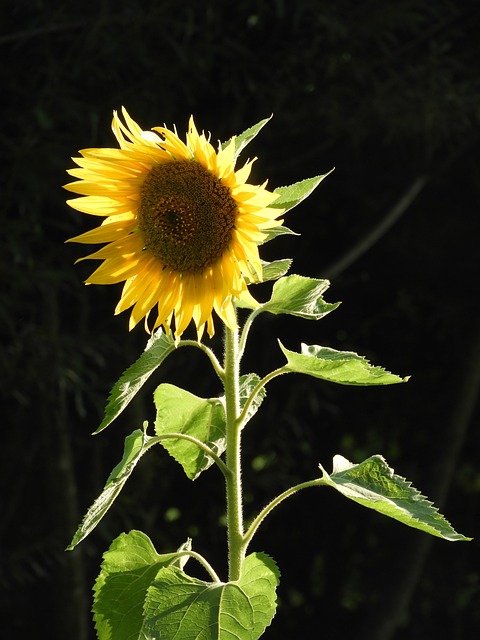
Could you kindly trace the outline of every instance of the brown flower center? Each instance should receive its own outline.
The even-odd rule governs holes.
[[[196,161],[185,161],[173,161],[154,166],[147,175],[142,187],[139,210],[139,227],[144,237],[144,246],[168,268],[181,273],[199,273],[216,262],[224,253],[231,240],[237,213],[237,205],[229,190],[222,182]]]

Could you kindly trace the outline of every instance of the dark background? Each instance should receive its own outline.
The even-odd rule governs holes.
[[[99,527],[72,553],[63,552],[77,526],[122,454],[124,436],[153,416],[152,385],[108,430],[93,438],[111,385],[144,348],[146,337],[141,326],[128,334],[128,315],[112,316],[121,287],[83,287],[93,263],[72,264],[85,251],[63,241],[97,224],[67,207],[61,186],[78,148],[115,145],[110,128],[112,110],[124,105],[145,129],[165,123],[183,132],[192,112],[199,127],[222,141],[274,112],[274,117],[247,151],[257,157],[253,182],[269,179],[270,189],[337,168],[305,203],[287,215],[286,224],[303,235],[278,239],[265,247],[264,258],[293,257],[293,272],[333,280],[326,299],[344,304],[318,324],[287,317],[261,317],[254,326],[243,370],[265,374],[283,361],[275,338],[297,351],[301,341],[357,351],[397,374],[413,376],[408,384],[385,388],[348,388],[292,374],[271,383],[266,402],[246,433],[244,445],[246,508],[250,515],[291,484],[316,477],[318,461],[330,470],[332,455],[340,453],[356,463],[377,452],[435,502],[460,533],[478,537],[480,481],[477,395],[480,375],[479,287],[480,7],[475,0],[317,1],[190,0],[66,2],[9,0],[0,8],[1,290],[0,296],[2,421],[1,508],[1,626],[4,637],[26,639],[42,632],[55,639],[86,640],[94,637],[90,614],[91,590],[104,551],[119,533],[136,527],[150,535],[159,553],[177,548],[189,534],[196,550],[204,554],[223,576],[225,569],[224,497],[221,476],[214,468],[192,484],[160,448],[146,456]],[[272,639],[356,637],[360,640],[471,638],[480,629],[480,571],[478,542],[452,544],[416,531],[361,508],[327,489],[305,491],[281,505],[259,531],[251,549],[269,552],[281,569],[278,614],[264,636]],[[184,349],[169,358],[153,382],[176,382],[200,396],[219,393],[201,352]]]

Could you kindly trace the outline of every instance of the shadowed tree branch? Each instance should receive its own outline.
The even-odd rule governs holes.
[[[378,242],[381,238],[398,220],[408,209],[418,196],[428,181],[426,176],[420,176],[414,180],[410,186],[398,201],[379,222],[376,226],[371,229],[363,238],[337,261],[322,271],[322,276],[331,279],[336,278],[356,261],[374,245]]]

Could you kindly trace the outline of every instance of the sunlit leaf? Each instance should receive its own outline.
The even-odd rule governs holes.
[[[238,157],[243,150],[258,134],[263,127],[268,123],[272,116],[262,120],[258,123],[247,129],[240,134],[235,137],[235,158]],[[229,144],[231,139],[230,139],[221,145],[223,149]]]
[[[154,400],[156,408],[155,432],[159,436],[171,433],[180,433],[193,437],[209,447],[219,456],[225,449],[225,413],[223,403],[219,398],[205,399],[199,397],[171,384],[162,384],[154,391]],[[193,480],[213,463],[213,459],[194,443],[180,438],[162,439],[162,444],[165,448],[183,468],[187,476]]]
[[[240,395],[240,409],[242,410],[249,397],[260,380],[259,375],[252,373],[240,377],[240,387],[239,391]],[[266,392],[265,387],[262,387],[260,391],[256,395],[252,403],[249,408],[246,418],[245,423],[249,421],[257,411],[266,396]]]
[[[221,456],[225,449],[225,419],[224,398],[204,399],[171,384],[161,384],[154,393],[154,400],[157,411],[155,429],[157,436],[176,433],[183,434],[194,438],[209,447],[217,456]],[[162,445],[183,468],[187,476],[193,480],[213,464],[213,459],[194,442],[181,438],[163,438]],[[242,409],[254,388],[260,379],[255,373],[240,376],[239,385],[240,409]],[[251,403],[245,423],[256,413],[266,394],[263,387]]]
[[[102,492],[89,509],[86,514],[81,524],[77,530],[67,550],[71,550],[83,540],[97,525],[111,506],[123,487],[125,483],[130,476],[137,463],[146,450],[146,445],[152,439],[142,430],[138,429],[125,438],[123,457],[119,464],[113,469],[106,483]]]
[[[292,263],[292,259],[281,259],[270,262],[262,261],[262,281],[267,281],[276,280],[281,277],[285,275],[288,271]]]
[[[268,230],[266,237],[258,244],[264,244],[269,241],[283,235],[287,235],[300,236],[300,234],[295,232],[289,228],[285,226],[279,226],[272,229]]]
[[[175,350],[175,343],[160,329],[149,340],[144,351],[134,364],[127,369],[111,390],[105,411],[105,415],[103,421],[95,432],[98,433],[111,424],[112,421],[122,412],[135,396],[151,375],[162,363],[171,352]]]
[[[158,554],[147,536],[139,531],[132,531],[128,534],[123,533],[113,541],[108,551],[104,554],[100,572],[94,587],[94,620],[99,640],[145,640],[143,611],[148,589],[154,580],[159,570],[175,563],[179,557],[176,553]]]
[[[359,464],[353,464],[338,454],[333,461],[333,471],[330,475],[320,466],[326,484],[331,486],[348,498],[362,505],[399,521],[409,526],[450,541],[467,541],[472,539],[457,533],[450,524],[427,499],[404,478],[394,473],[381,455],[375,455]]]
[[[147,638],[179,638],[186,640],[256,640],[262,635],[274,616],[276,605],[276,590],[279,580],[279,573],[274,561],[265,554],[257,553],[248,556],[244,562],[240,579],[235,582],[219,583],[205,582],[188,576],[175,567],[161,569],[148,591],[144,609],[145,620],[144,627]]]
[[[287,349],[280,342],[280,346],[287,359],[286,369],[291,372],[301,373],[325,380],[346,385],[383,385],[394,384],[407,381],[409,377],[403,378],[388,372],[381,367],[371,365],[367,359],[353,352],[345,351],[337,351],[333,349],[316,345],[301,345],[301,353],[294,352]]]
[[[326,303],[323,299],[322,295],[330,284],[328,280],[321,280],[293,274],[281,278],[274,283],[271,299],[262,306],[262,310],[267,311],[273,314],[288,314],[308,319],[318,320],[338,307],[340,303]]]
[[[246,278],[247,284],[276,280],[286,274],[292,263],[292,259],[280,259],[270,262],[262,261],[262,269],[261,278],[252,279]],[[243,308],[256,309],[260,305],[244,301],[241,299],[236,299],[236,307]]]
[[[314,190],[334,169],[325,174],[303,180],[288,186],[280,187],[274,190],[274,193],[279,196],[270,206],[270,207],[282,209],[286,212],[292,209],[310,195]]]

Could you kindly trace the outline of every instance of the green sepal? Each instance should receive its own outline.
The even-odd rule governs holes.
[[[256,124],[242,132],[242,133],[234,137],[234,141],[235,146],[234,157],[237,158],[246,146],[257,136],[260,131],[270,120],[272,117],[271,115],[270,117],[262,120]],[[222,149],[226,147],[230,143],[232,138],[221,144]]]
[[[151,375],[176,348],[173,339],[165,334],[160,328],[149,340],[144,351],[134,364],[129,367],[115,384],[111,390],[105,410],[105,415],[103,420],[98,428],[93,434],[97,434],[110,425],[117,416],[122,412],[135,396]]]
[[[450,524],[427,499],[404,478],[394,473],[381,455],[374,455],[359,464],[354,464],[337,454],[333,460],[333,471],[330,475],[319,465],[323,475],[323,479],[327,485],[331,486],[348,498],[362,505],[399,521],[406,525],[423,531],[449,541],[468,541],[472,539],[457,533]]]
[[[293,274],[288,276],[282,277],[274,283],[271,299],[262,305],[262,311],[267,311],[273,314],[288,314],[308,319],[318,320],[338,307],[340,303],[326,303],[323,299],[322,295],[330,284],[328,280],[316,279]]]
[[[173,385],[165,383],[160,385],[154,392],[154,400],[156,408],[155,433],[159,436],[172,433],[179,433],[193,437],[209,447],[215,454],[220,455],[225,449],[225,411],[223,403],[220,398],[204,399]],[[174,459],[181,464],[188,478],[194,480],[213,463],[213,459],[193,442],[179,438],[164,439],[161,443]]]
[[[288,186],[276,188],[273,193],[278,195],[278,198],[268,207],[282,209],[284,213],[291,210],[310,195],[314,190],[333,170],[332,168],[328,173],[303,180]]]
[[[257,640],[263,633],[273,618],[276,608],[276,588],[279,582],[279,572],[273,560],[264,553],[256,553],[248,556],[243,563],[240,577],[238,581],[224,583],[205,582],[187,575],[175,567],[168,567],[160,570],[148,591],[144,609],[144,624],[143,629],[146,638],[157,638],[191,640]]]
[[[174,565],[182,558],[178,553],[158,554],[148,536],[139,531],[124,532],[113,541],[108,551],[104,554],[100,573],[94,585],[94,600],[93,611],[98,640],[144,640],[148,637],[155,637],[145,635],[144,626],[144,605],[148,590],[160,570],[166,567]],[[180,551],[187,547],[183,544]]]
[[[146,451],[148,442],[153,439],[143,430],[137,429],[125,438],[124,451],[122,459],[115,467],[109,476],[102,492],[92,505],[88,510],[82,522],[76,532],[67,550],[73,550],[97,525],[111,506],[123,487],[141,457]]]
[[[281,348],[287,359],[287,364],[284,368],[287,372],[301,373],[339,384],[367,386],[374,385],[387,385],[408,381],[408,377],[402,378],[385,370],[381,367],[371,365],[367,359],[353,352],[345,351],[338,351],[328,347],[301,344],[301,353],[294,352],[287,349],[279,342]]]

